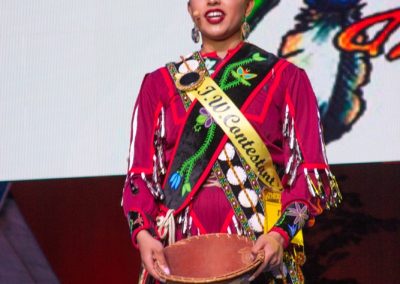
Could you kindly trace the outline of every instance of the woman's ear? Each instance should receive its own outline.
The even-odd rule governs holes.
[[[254,6],[255,1],[253,0],[249,0],[246,8],[245,16],[248,17],[251,13]]]
[[[190,3],[190,1],[188,1],[187,4],[187,8],[188,12],[190,15],[193,20],[192,9]]]

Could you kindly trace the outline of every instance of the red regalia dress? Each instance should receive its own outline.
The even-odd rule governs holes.
[[[238,176],[249,191],[251,200],[255,203],[261,202],[262,185],[245,164],[238,166],[235,178],[227,169],[224,174],[220,174],[224,166],[204,166],[197,179],[202,183],[195,186],[183,197],[179,204],[174,204],[174,189],[170,195],[164,189],[173,185],[172,169],[171,163],[181,151],[178,145],[180,140],[185,139],[183,127],[187,126],[189,114],[194,111],[191,107],[190,101],[185,103],[185,99],[178,91],[171,76],[169,68],[163,67],[145,76],[133,110],[129,162],[128,172],[123,193],[123,208],[129,224],[133,243],[136,247],[136,234],[142,230],[147,230],[155,237],[161,239],[167,229],[160,224],[170,208],[174,208],[173,216],[175,224],[173,240],[177,240],[193,235],[221,232],[235,234],[251,234],[251,230],[257,237],[263,230],[258,218],[253,218],[252,211],[243,223],[239,212],[251,211],[250,205],[239,189],[236,198],[228,198],[228,188],[238,186],[234,179]],[[284,187],[281,197],[282,211],[288,213],[271,229],[278,232],[286,239],[286,247],[295,233],[305,224],[312,225],[315,216],[321,213],[325,207],[336,205],[340,195],[328,166],[321,132],[317,101],[305,71],[286,61],[263,51],[248,43],[241,43],[222,59],[215,53],[202,54],[206,67],[217,81],[218,75],[226,72],[218,79],[221,86],[225,82],[225,89],[237,87],[245,88],[257,80],[256,76],[260,77],[240,109],[255,129],[269,150]],[[248,59],[237,58],[239,53],[249,47],[249,58],[261,58],[272,61],[263,75],[254,73],[255,68]],[[223,145],[225,152],[221,153],[221,148],[215,147],[216,161],[222,163],[229,157],[239,156],[229,140]],[[213,123],[212,117],[201,107],[198,116],[203,116],[201,122],[205,128]],[[229,77],[230,73],[241,75],[222,81]],[[202,162],[201,158],[194,166],[194,171]],[[228,69],[234,71],[224,72]],[[179,63],[175,66],[179,69]]]

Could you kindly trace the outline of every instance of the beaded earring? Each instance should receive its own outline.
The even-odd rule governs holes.
[[[193,28],[192,27],[191,36],[194,43],[198,43],[200,39],[200,32],[196,24],[195,24]]]
[[[246,17],[245,16],[244,21],[241,27],[242,36],[243,40],[246,40],[248,37],[250,33],[251,28],[250,27],[250,26],[247,21]]]

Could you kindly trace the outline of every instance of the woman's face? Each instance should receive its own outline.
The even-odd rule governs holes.
[[[188,10],[193,20],[197,25],[203,37],[203,41],[206,39],[217,41],[225,40],[236,34],[241,32],[241,27],[244,17],[249,15],[254,4],[254,0],[190,0],[188,4]]]

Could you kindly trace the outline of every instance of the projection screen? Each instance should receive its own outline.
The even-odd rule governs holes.
[[[186,11],[187,1],[177,0],[118,1],[78,0],[39,1],[3,0],[0,5],[0,181],[70,177],[117,175],[126,173],[131,116],[134,102],[144,74],[201,47],[191,42],[190,32],[193,24]],[[342,7],[333,9],[318,5],[326,1],[277,0],[273,1],[258,1],[251,23],[254,29],[248,40],[269,51],[285,57],[307,71],[319,100],[322,119],[326,123],[328,156],[331,163],[356,163],[400,160],[400,124],[397,118],[397,111],[400,104],[399,88],[400,24],[400,5],[393,0],[363,1],[366,5],[359,5],[359,1],[342,1]]]

